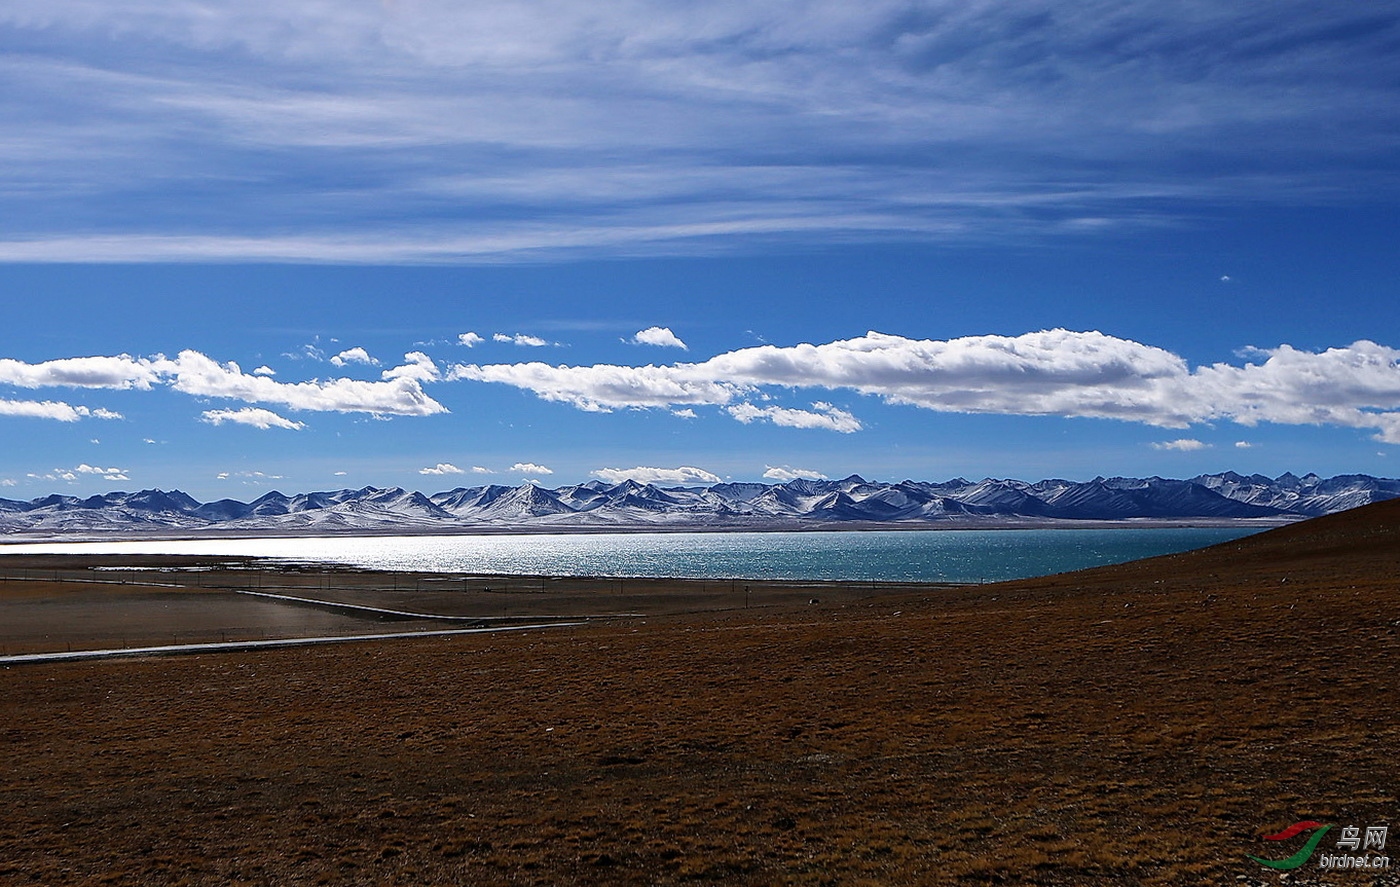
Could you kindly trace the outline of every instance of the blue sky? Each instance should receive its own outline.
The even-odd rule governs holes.
[[[534,479],[551,486],[625,474],[664,482],[860,474],[881,480],[1307,471],[1395,474],[1400,450],[1400,4],[1031,2],[517,3],[470,7],[433,0],[270,4],[13,0],[0,11],[0,295],[0,497],[175,486],[202,498],[371,485],[426,489]]]

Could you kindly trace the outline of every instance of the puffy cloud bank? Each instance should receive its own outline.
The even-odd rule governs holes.
[[[193,396],[282,405],[294,410],[409,416],[421,416],[447,412],[446,408],[423,392],[422,383],[440,377],[432,360],[420,352],[408,353],[403,365],[382,371],[380,382],[342,378],[286,383],[256,371],[247,374],[234,362],[220,363],[197,351],[185,350],[172,359],[159,355],[153,357],[107,356],[56,359],[35,364],[0,358],[0,383],[23,388],[58,387],[118,390],[148,390],[161,385]],[[71,421],[86,417],[119,418],[115,412],[60,403],[0,400],[0,414],[36,416]],[[228,421],[267,427],[298,427],[293,423],[265,410],[255,411],[213,411],[204,417],[215,424]]]
[[[1400,445],[1400,350],[1364,340],[1314,353],[1287,345],[1243,351],[1239,362],[1195,366],[1167,349],[1101,333],[1053,329],[1013,336],[987,335],[942,340],[914,339],[875,332],[822,344],[766,345],[725,352],[703,361],[655,365],[552,365],[540,362],[453,365],[444,372],[425,352],[405,353],[403,364],[380,371],[378,380],[335,378],[286,383],[188,349],[173,357],[93,356],[30,363],[0,358],[0,384],[25,389],[52,387],[137,391],[165,387],[193,396],[312,411],[422,417],[448,412],[423,385],[458,379],[507,385],[587,411],[658,408],[693,418],[695,407],[713,406],[740,422],[853,433],[865,427],[860,417],[831,401],[830,392],[844,392],[939,412],[1113,419],[1175,429],[1223,420],[1240,424],[1326,425],[1369,430],[1381,441]],[[0,399],[0,416],[26,416],[71,422],[87,418],[119,419],[119,412],[52,400]],[[284,428],[302,427],[268,409],[207,410],[204,421]],[[825,397],[794,406],[776,400],[795,391]],[[1162,446],[1184,451],[1195,445],[1185,436]],[[532,471],[538,467],[523,463],[511,471]]]
[[[1400,444],[1400,351],[1365,340],[1314,354],[1284,344],[1272,349],[1249,349],[1241,365],[1221,363],[1193,368],[1181,357],[1165,349],[1093,331],[1083,332],[1054,329],[1013,336],[975,336],[944,340],[920,340],[878,333],[822,344],[752,347],[721,354],[702,362],[638,366],[611,365],[554,366],[539,362],[452,366],[445,377],[509,385],[588,411],[704,405],[722,406],[739,422],[768,421],[777,424],[852,432],[862,426],[853,414],[819,401],[811,411],[753,404],[775,389],[847,390],[898,404],[944,412],[1115,419],[1174,429],[1221,419],[1251,426],[1259,423],[1332,425],[1375,430],[1377,440]]]

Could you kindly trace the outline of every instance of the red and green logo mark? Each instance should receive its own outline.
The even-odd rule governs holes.
[[[1269,860],[1250,855],[1248,858],[1264,866],[1278,870],[1289,870],[1298,868],[1309,860],[1324,836],[1333,826],[1314,821],[1300,821],[1275,834],[1263,836],[1266,841],[1285,841],[1303,832],[1316,829],[1303,846],[1290,857],[1280,860]]]

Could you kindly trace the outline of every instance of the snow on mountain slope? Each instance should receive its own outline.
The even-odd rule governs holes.
[[[1400,480],[1350,474],[1331,478],[1286,474],[1276,478],[1227,472],[1181,480],[1159,478],[1096,478],[1085,483],[1055,479],[1029,483],[1014,479],[872,482],[855,475],[839,480],[796,479],[782,484],[726,483],[705,487],[659,487],[630,480],[615,484],[598,481],[551,490],[536,485],[463,487],[429,496],[400,488],[323,491],[287,495],[274,490],[246,504],[229,498],[203,504],[179,491],[116,492],[85,498],[51,495],[28,501],[0,499],[0,533],[15,535],[125,534],[222,531],[292,533],[425,531],[487,527],[537,529],[655,527],[659,529],[710,528],[755,529],[848,523],[906,525],[1005,520],[1260,519],[1283,520],[1326,514],[1400,496]]]

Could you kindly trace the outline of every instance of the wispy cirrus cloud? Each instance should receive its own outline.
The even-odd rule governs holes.
[[[1393,154],[1396,10],[1386,7],[1280,0],[1265,9],[1247,5],[999,0],[984,3],[808,0],[693,6],[648,0],[600,6],[532,0],[507,7],[431,0],[411,4],[152,0],[109,6],[77,0],[12,0],[0,14],[7,137],[0,153],[0,261],[264,260],[353,262],[474,260],[594,252],[682,252],[743,247],[754,236],[827,240],[1044,236],[1099,226],[1154,225],[1228,202],[1342,199],[1365,178],[1387,194],[1398,188]]]
[[[1375,430],[1377,440],[1400,444],[1400,350],[1364,340],[1316,353],[1285,346],[1245,351],[1246,363],[1192,367],[1181,357],[1165,349],[1100,333],[1055,329],[1013,336],[977,336],[946,340],[919,340],[879,333],[817,345],[762,346],[731,351],[702,362],[654,366],[553,366],[537,363],[450,366],[445,378],[506,384],[586,410],[706,405],[723,406],[735,419],[846,431],[859,430],[859,419],[822,401],[809,410],[754,405],[750,399],[773,389],[849,390],[889,402],[942,412],[1114,419],[1173,429],[1221,419],[1243,424],[1328,425]]]

